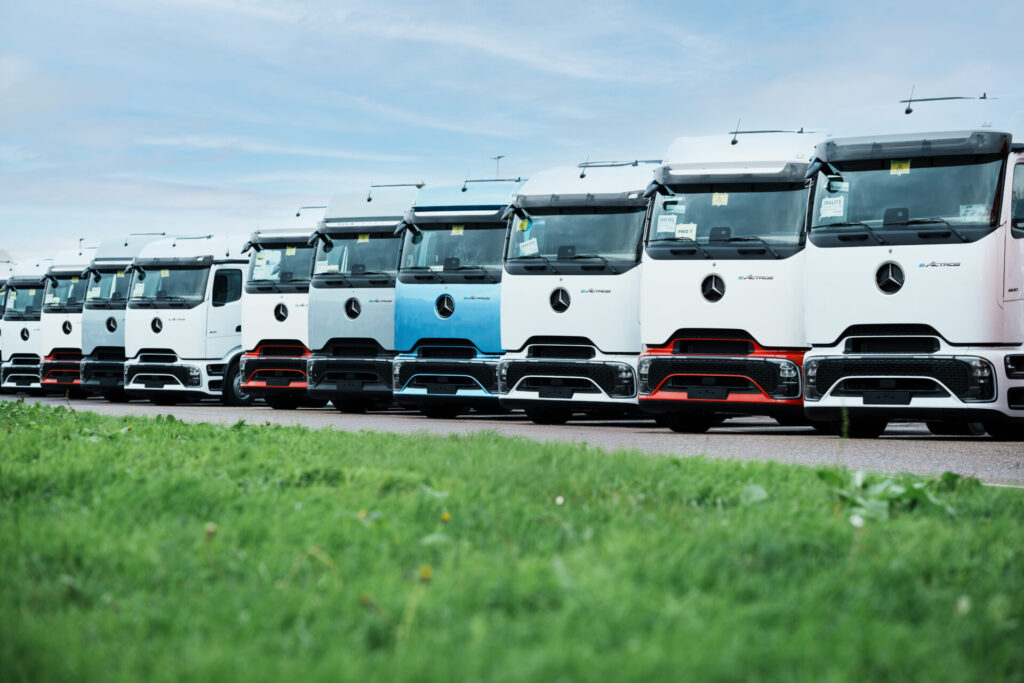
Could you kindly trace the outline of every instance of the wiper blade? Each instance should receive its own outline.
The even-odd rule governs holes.
[[[607,258],[599,254],[576,254],[563,260],[597,259],[600,260],[606,268],[614,273],[617,272],[611,265]]]
[[[665,242],[683,242],[692,244],[704,257],[709,259],[712,258],[711,254],[705,249],[693,238],[680,236],[673,237],[661,238],[649,241],[652,243]]]
[[[382,271],[375,271],[368,270],[358,273],[352,273],[352,276],[382,276],[386,277],[389,281],[393,281],[394,279],[390,273]]]
[[[782,256],[765,240],[758,236],[737,236],[735,237],[730,237],[719,241],[728,243],[755,242],[762,244],[775,258],[779,259]]]
[[[813,230],[821,228],[842,227],[861,227],[869,234],[880,244],[889,244],[886,240],[878,234],[875,230],[865,223],[861,221],[847,221],[834,223],[813,225],[810,229]]]
[[[536,259],[541,260],[556,274],[561,274],[551,260],[544,256],[539,254],[533,254],[531,255],[522,255],[508,258],[507,261],[520,260],[527,260]]]
[[[908,225],[943,224],[963,242],[970,242],[969,238],[946,220],[940,217],[928,217],[926,218],[917,218],[895,223],[901,225]]]

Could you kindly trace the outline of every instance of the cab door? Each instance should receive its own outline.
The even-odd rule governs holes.
[[[241,344],[241,300],[243,285],[243,272],[240,268],[227,266],[216,269],[211,280],[211,289],[209,311],[207,318],[207,358],[212,359],[222,358]]]
[[[1012,175],[1007,199],[1010,219],[1008,228],[1005,233],[1004,282],[1004,301],[1012,301],[1024,299],[1024,154],[1011,155],[1011,161],[1015,164],[1011,167]]]

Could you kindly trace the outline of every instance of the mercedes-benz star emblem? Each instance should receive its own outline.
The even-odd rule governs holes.
[[[454,314],[455,304],[453,299],[449,294],[444,294],[437,299],[435,303],[435,308],[438,316],[444,319],[450,318]]]
[[[22,328],[21,333],[20,331],[20,336],[23,341],[27,341],[29,339],[30,335],[29,330],[26,328]]]
[[[64,321],[62,325],[62,330],[65,335],[70,335],[72,331],[72,325],[70,321]]]
[[[722,278],[717,275],[709,275],[701,282],[701,293],[706,300],[713,303],[723,299],[725,292],[725,284]]]
[[[559,313],[565,312],[569,308],[571,301],[569,294],[564,288],[557,288],[550,294],[549,301],[553,310]]]
[[[881,265],[876,272],[875,277],[876,286],[884,293],[889,295],[897,293],[903,287],[905,280],[905,274],[901,267],[895,263],[888,262]]]
[[[106,321],[106,329],[112,333],[116,331],[118,327],[118,323],[114,317],[109,317]]]
[[[286,305],[280,302],[274,309],[274,316],[277,320],[282,322],[286,320],[288,316],[288,310]]]
[[[358,299],[354,298],[349,298],[344,305],[344,310],[347,317],[354,319],[360,315],[361,311],[361,305]]]
[[[151,323],[151,328],[153,332],[158,334],[162,331],[163,327],[163,322],[159,317],[155,317]]]

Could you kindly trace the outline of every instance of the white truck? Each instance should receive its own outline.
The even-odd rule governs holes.
[[[653,162],[634,161],[584,164],[539,172],[526,181],[513,199],[509,212],[512,223],[507,243],[501,298],[501,345],[506,351],[498,367],[499,391],[503,407],[524,409],[530,419],[539,424],[562,424],[578,412],[609,415],[637,413],[636,359],[640,351],[640,260],[649,199],[643,195],[653,179]]]
[[[128,399],[124,389],[125,337],[125,317],[131,276],[128,270],[133,260],[146,244],[166,236],[162,233],[141,233],[104,240],[98,247],[92,261],[81,275],[89,280],[81,321],[82,339],[82,357],[80,367],[81,389],[88,393],[100,395],[110,401],[120,402]]]
[[[39,366],[41,359],[40,319],[46,282],[45,277],[53,259],[21,260],[14,264],[6,284],[7,295],[3,318],[0,322],[0,338],[2,342],[0,364],[0,385],[5,391],[38,393],[40,389]]]
[[[249,260],[240,252],[246,238],[207,235],[199,237],[174,237],[153,242],[142,248],[130,267],[132,277],[125,319],[125,344],[124,387],[129,396],[149,399],[154,403],[169,405],[185,400],[220,398],[226,405],[249,405],[253,399],[242,389],[239,369],[242,329],[241,300]]]
[[[704,432],[720,419],[739,414],[771,415],[782,424],[804,424],[800,368],[807,345],[803,317],[804,252],[809,191],[805,177],[814,145],[808,134],[780,133],[741,137],[726,135],[677,139],[671,146],[652,186],[654,200],[643,262],[641,308],[641,339],[645,348],[638,361],[640,407],[656,415],[659,423],[679,432]]]
[[[248,276],[242,296],[243,344],[245,351],[240,361],[242,388],[253,397],[262,398],[273,409],[291,409],[318,404],[307,397],[306,361],[311,356],[308,346],[308,299],[315,249],[307,245],[309,230],[283,229],[254,232],[242,251],[251,252]]]
[[[0,363],[2,363],[3,355],[2,321],[7,299],[7,292],[6,283],[10,276],[13,264],[10,260],[0,260]],[[0,386],[0,393],[4,392],[2,386]]]
[[[80,393],[80,366],[82,355],[82,319],[88,279],[81,274],[89,265],[95,253],[95,248],[80,248],[57,253],[47,273],[40,325],[40,335],[42,354],[40,365],[40,386],[45,393]]]
[[[323,220],[308,242],[317,247],[309,297],[309,338],[312,354],[307,363],[308,391],[311,398],[330,401],[342,412],[361,412],[369,408],[390,406],[392,402],[392,375],[395,352],[394,320],[396,275],[402,246],[403,218],[415,200],[419,185],[400,185],[385,187],[373,187],[367,196],[339,195],[330,201]]]
[[[831,422],[853,437],[875,437],[894,419],[924,420],[936,434],[968,433],[979,422],[993,438],[1024,438],[1024,140],[1004,128],[979,125],[964,129],[829,139],[817,146],[809,175],[816,183],[806,260],[805,312],[811,349],[804,358],[806,415]]]

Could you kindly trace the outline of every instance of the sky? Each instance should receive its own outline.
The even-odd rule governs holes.
[[[364,190],[372,183],[460,183],[467,177],[492,177],[499,154],[501,176],[525,176],[551,166],[606,159],[660,158],[676,136],[728,133],[742,119],[741,128],[799,128],[843,133],[871,125],[882,132],[903,113],[899,101],[915,86],[918,97],[987,93],[1021,112],[1023,53],[1014,31],[1024,25],[1024,2],[1003,0],[983,4],[920,2],[695,2],[550,0],[350,3],[332,0],[47,0],[0,0],[0,248],[21,259],[132,232],[248,233],[255,229],[312,226],[323,211],[294,216],[299,205],[324,205],[331,194]]]

